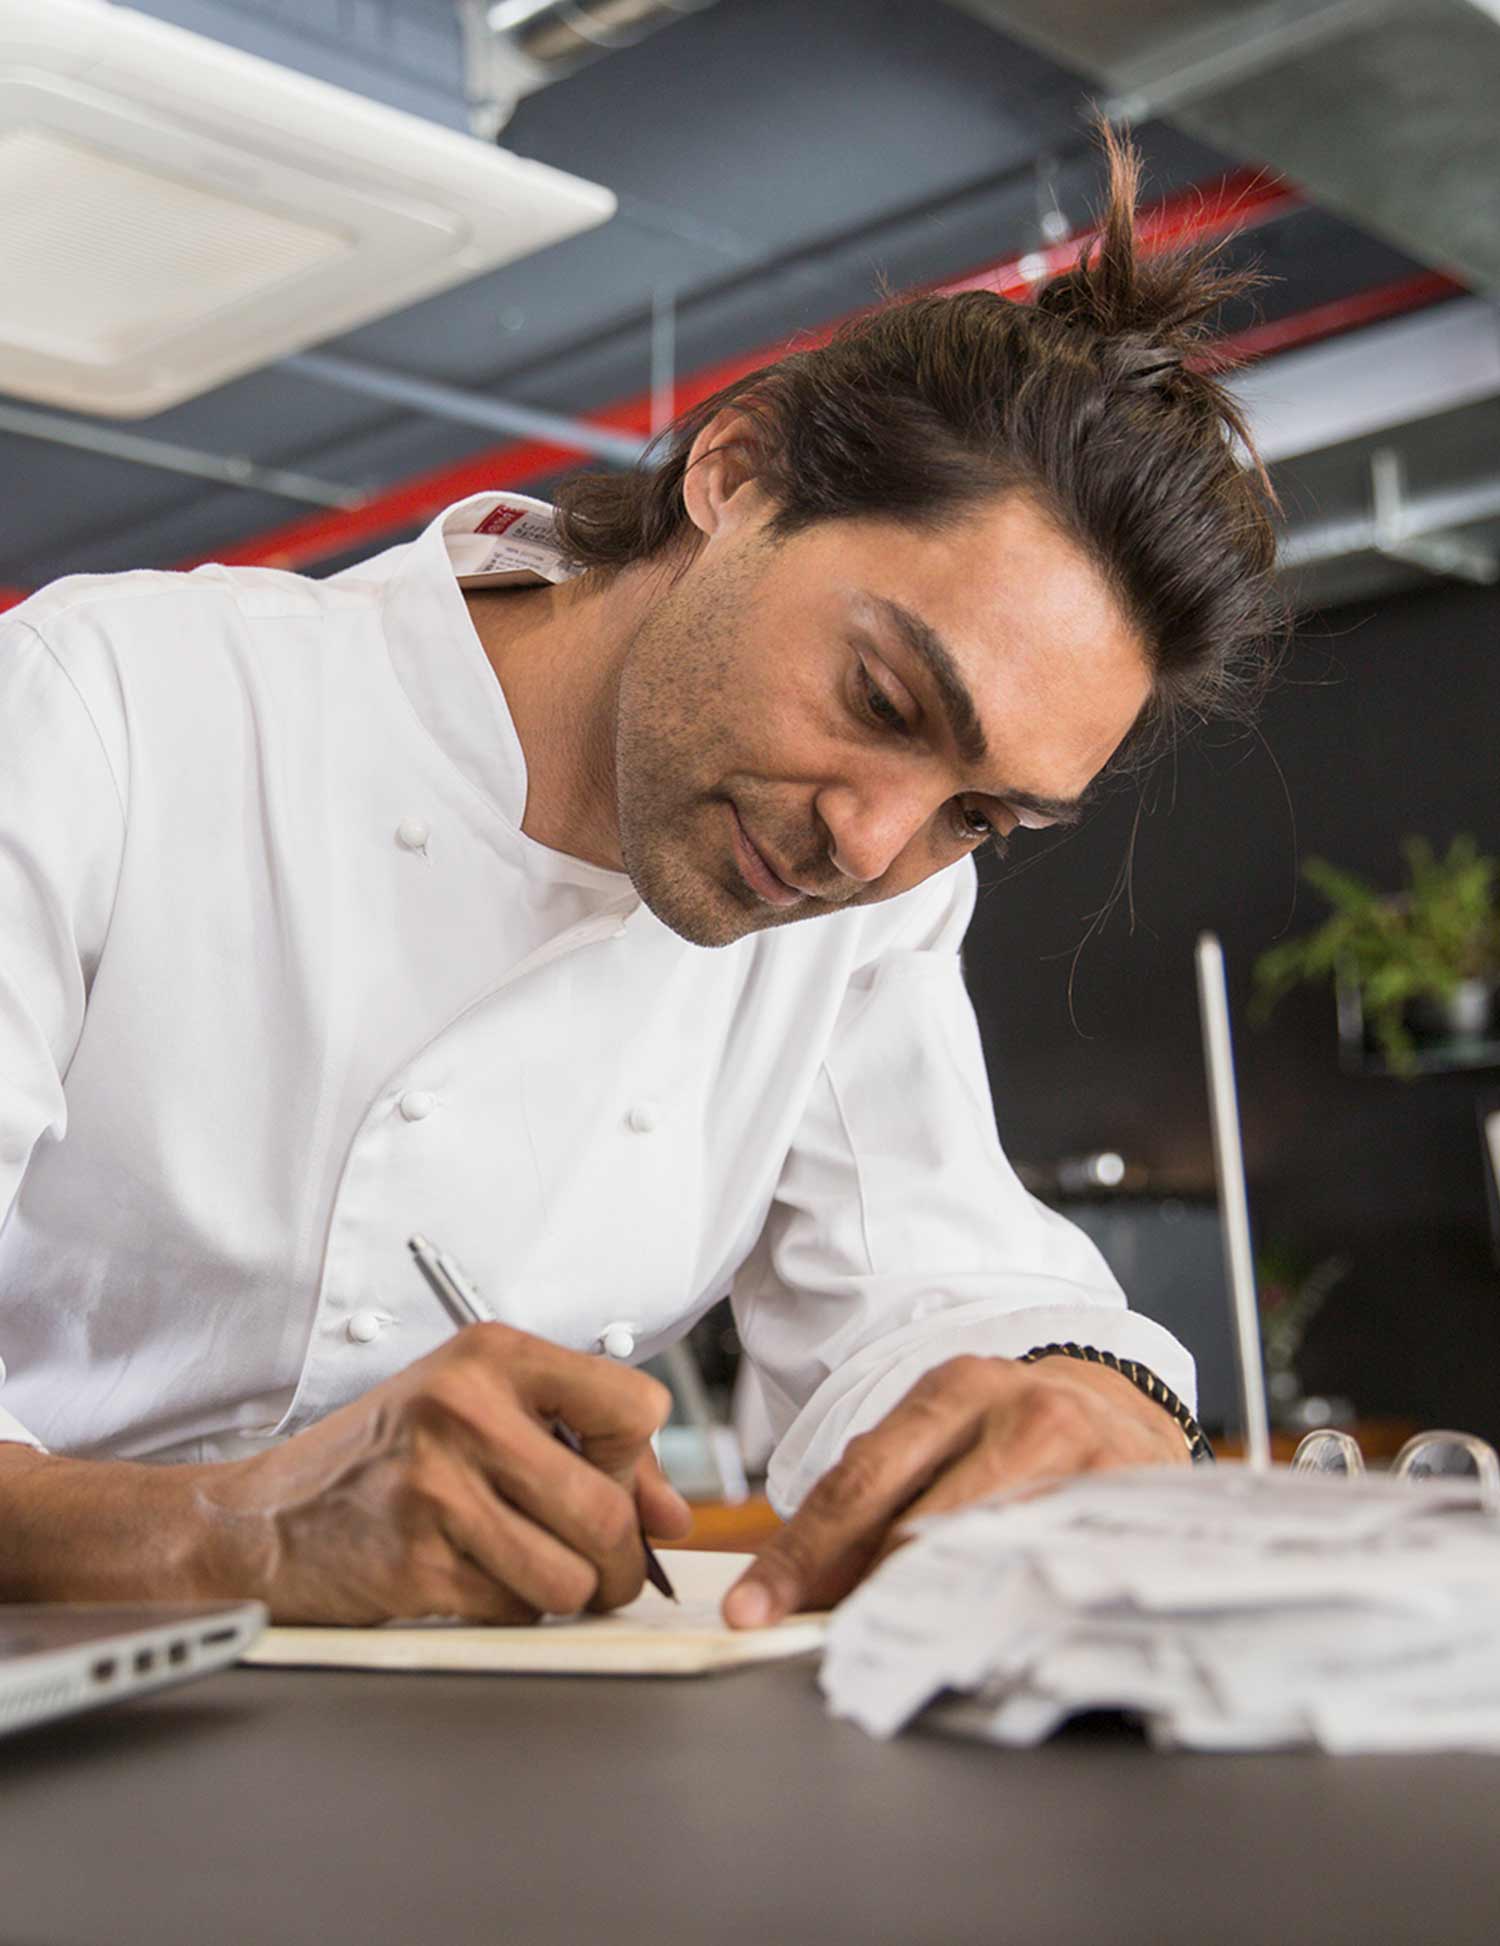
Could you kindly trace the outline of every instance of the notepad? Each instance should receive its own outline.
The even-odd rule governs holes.
[[[681,1600],[675,1604],[648,1586],[636,1601],[608,1615],[547,1619],[532,1627],[478,1626],[448,1622],[392,1623],[376,1627],[270,1627],[242,1659],[248,1664],[404,1671],[677,1676],[701,1675],[806,1653],[822,1647],[828,1617],[803,1613],[763,1630],[739,1631],[725,1628],[718,1609],[723,1596],[753,1557],[748,1554],[664,1549],[661,1556]]]

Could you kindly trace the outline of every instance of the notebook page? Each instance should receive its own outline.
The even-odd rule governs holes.
[[[725,1627],[718,1612],[722,1597],[753,1557],[747,1554],[663,1549],[661,1558],[680,1598],[676,1604],[648,1586],[634,1602],[606,1616],[552,1617],[533,1627],[474,1626],[443,1621],[389,1624],[371,1628],[273,1626],[265,1630],[243,1662],[261,1665],[490,1673],[560,1673],[626,1675],[695,1675],[801,1654],[821,1647],[827,1623],[821,1615],[794,1616],[766,1630],[736,1631]]]

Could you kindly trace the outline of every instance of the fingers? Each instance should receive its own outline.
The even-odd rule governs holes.
[[[670,1412],[671,1393],[648,1375],[500,1327],[484,1326],[464,1334],[478,1358],[502,1362],[508,1396],[526,1407],[522,1413],[470,1403],[467,1419],[481,1441],[480,1465],[504,1496],[595,1567],[597,1581],[588,1605],[600,1611],[616,1608],[636,1598],[645,1582],[641,1527],[668,1537],[684,1534],[691,1525],[691,1510],[663,1478],[648,1441]],[[555,1421],[568,1427],[576,1452],[552,1436]]]
[[[960,1359],[924,1376],[878,1427],[851,1440],[838,1464],[821,1478],[792,1520],[761,1549],[754,1564],[726,1596],[722,1613],[731,1627],[762,1627],[802,1608],[830,1606],[855,1586],[880,1550],[891,1522],[977,1435],[983,1399],[963,1368],[986,1361]]]
[[[578,1438],[587,1461],[625,1484],[633,1483],[636,1466],[670,1413],[671,1395],[667,1388],[649,1375],[604,1358],[572,1351],[503,1327],[476,1327],[479,1333],[505,1332],[505,1341],[494,1345],[510,1385],[541,1420],[561,1419]]]
[[[491,1585],[487,1605],[505,1610],[519,1605],[525,1612],[523,1620],[540,1613],[575,1614],[593,1600],[601,1580],[595,1563],[519,1510],[502,1502],[468,1471],[454,1464],[444,1484],[444,1507],[439,1523],[443,1535],[460,1558],[457,1568],[471,1563]],[[473,1616],[476,1611],[468,1606],[462,1612]]]
[[[485,1571],[461,1556],[455,1555],[442,1574],[433,1579],[431,1597],[422,1604],[419,1613],[455,1617],[469,1622],[494,1626],[523,1626],[535,1624],[540,1614],[511,1589],[498,1583]]]
[[[687,1508],[661,1478],[648,1444],[671,1404],[666,1389],[644,1374],[555,1346],[501,1325],[469,1326],[436,1351],[277,1448],[224,1473],[221,1495],[240,1510],[241,1551],[277,1617],[350,1622],[443,1611],[503,1622],[622,1605],[643,1587],[642,1515],[663,1535],[680,1534],[691,1520]],[[581,1455],[568,1451],[551,1434],[560,1419],[581,1434]]]
[[[1128,1399],[1085,1374],[1041,1371],[1002,1359],[959,1358],[928,1373],[876,1430],[850,1442],[842,1461],[819,1482],[793,1520],[767,1546],[724,1602],[726,1621],[746,1628],[774,1621],[799,1606],[824,1605],[842,1598],[900,1540],[911,1522],[1022,1484],[1113,1466],[1158,1462],[1169,1421],[1148,1400],[1143,1414],[1132,1386]]]
[[[640,1537],[640,1519],[633,1494],[583,1456],[574,1454],[551,1434],[525,1416],[512,1415],[496,1427],[476,1460],[502,1496],[592,1566],[596,1583],[583,1597],[601,1609],[615,1608],[635,1598],[644,1584],[644,1558]]]
[[[648,1449],[637,1465],[635,1489],[641,1525],[650,1538],[670,1541],[686,1539],[693,1525],[694,1517],[691,1506],[668,1481],[653,1450]]]

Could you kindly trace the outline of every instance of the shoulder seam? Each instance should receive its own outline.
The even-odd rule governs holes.
[[[67,666],[44,636],[29,621],[18,619],[11,622],[11,626],[25,629],[65,680],[76,697],[93,731],[114,789],[123,827],[128,821],[123,791],[109,754],[108,747],[92,710],[83,692]]]

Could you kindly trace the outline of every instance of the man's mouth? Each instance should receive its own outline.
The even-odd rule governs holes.
[[[730,803],[732,841],[740,874],[751,890],[765,902],[779,908],[789,907],[808,895],[780,877],[754,844],[740,819],[735,806]]]

